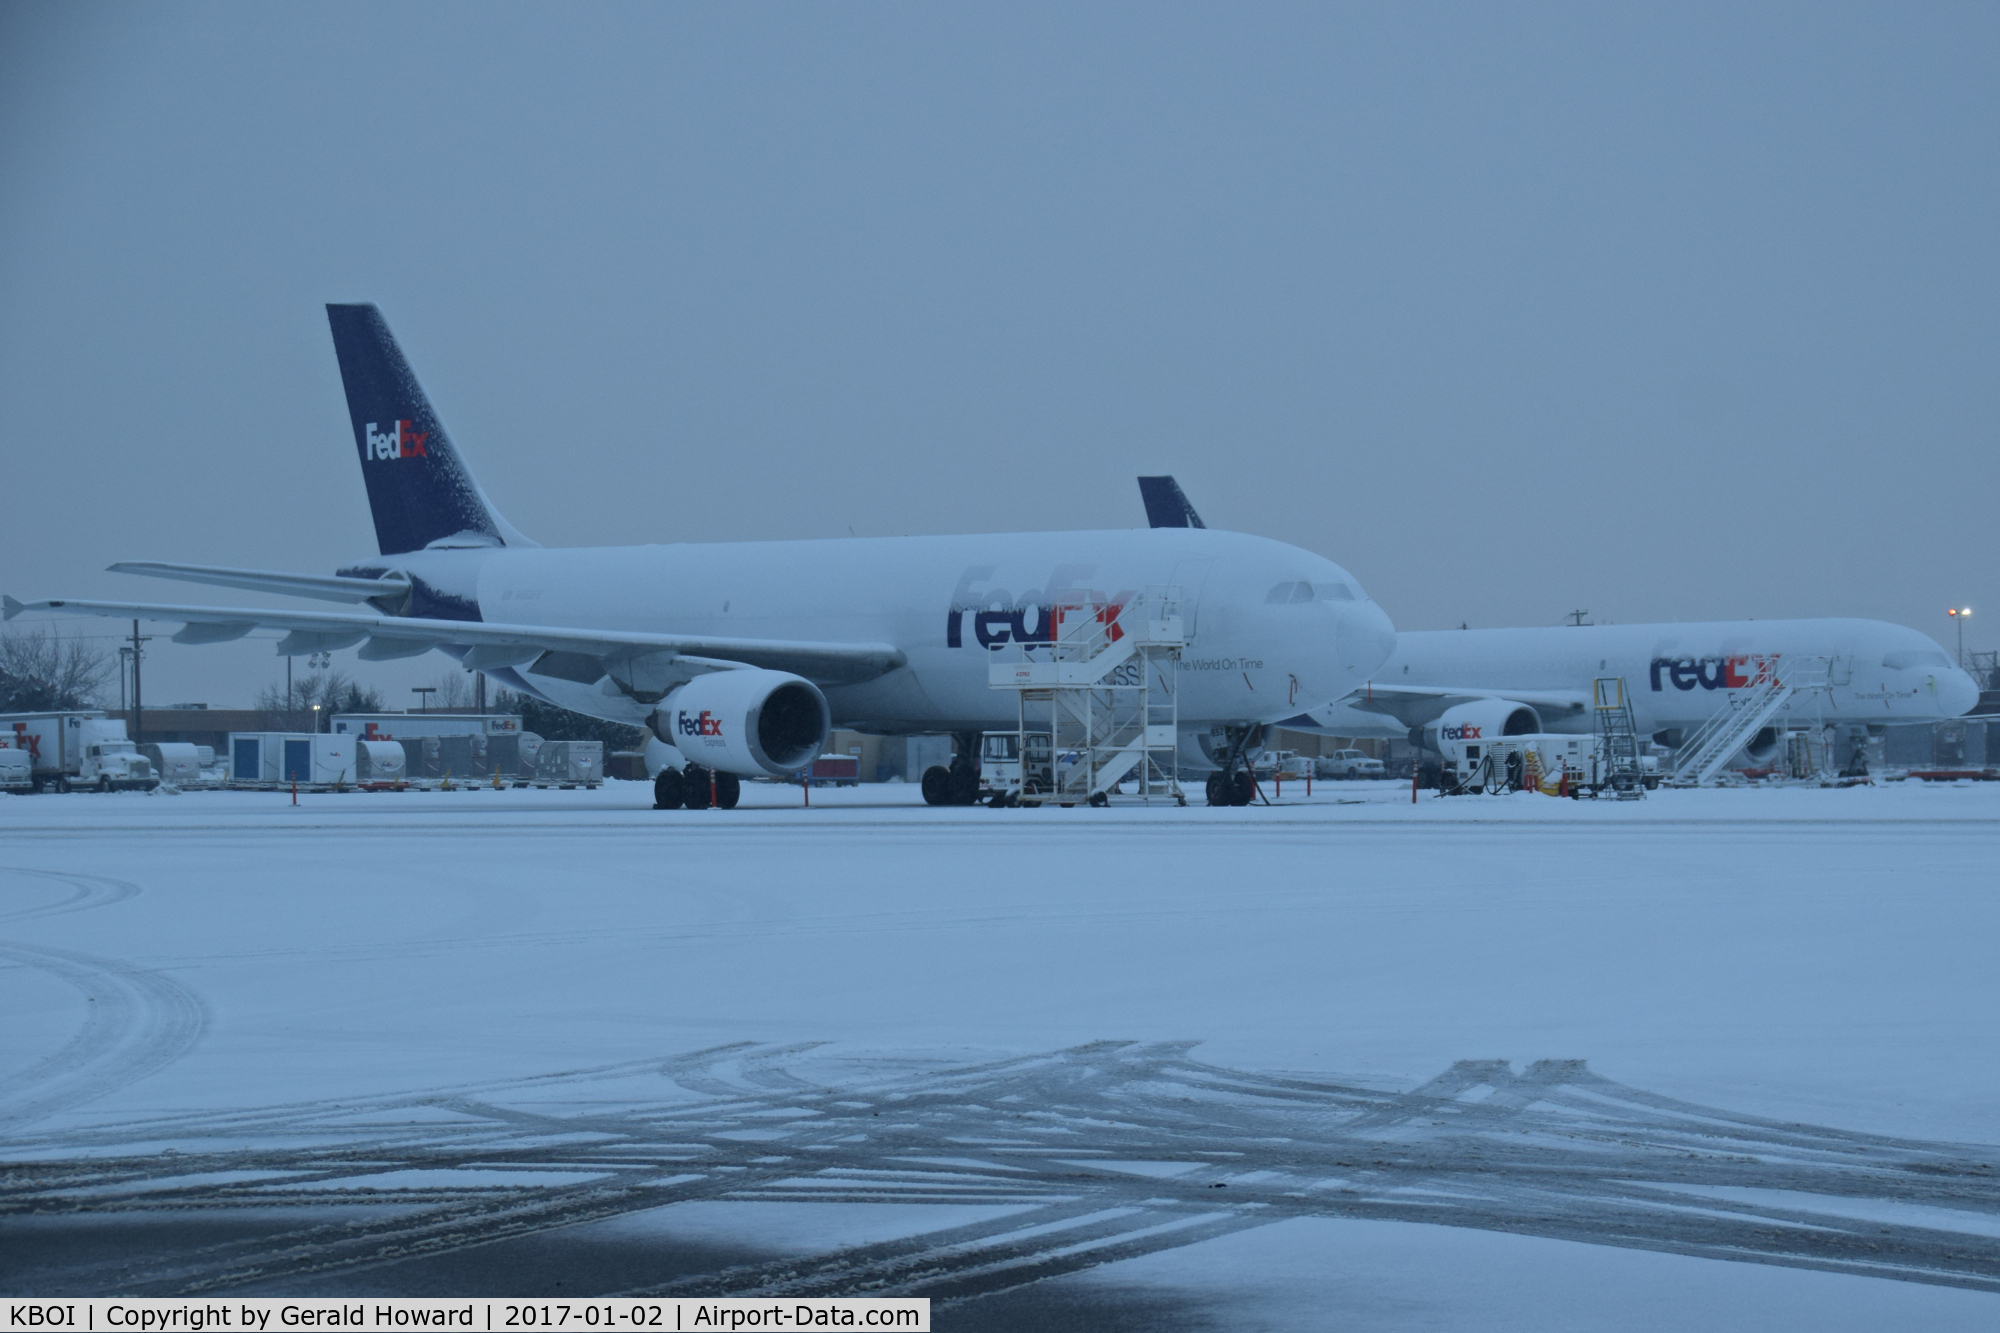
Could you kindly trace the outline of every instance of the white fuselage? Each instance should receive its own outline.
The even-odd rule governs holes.
[[[1832,724],[1879,724],[1959,717],[1978,701],[1978,686],[1934,641],[1917,631],[1885,622],[1848,618],[1403,632],[1389,661],[1370,678],[1373,685],[1478,690],[1497,695],[1566,692],[1588,699],[1594,678],[1623,677],[1642,732],[1690,731],[1726,705],[1732,692],[1749,686],[1765,663],[1827,665],[1830,685],[1812,696],[1815,715]],[[1332,734],[1401,737],[1408,730],[1397,718],[1362,707],[1337,704],[1313,711],[1313,719]],[[1589,711],[1544,710],[1548,731],[1588,730]]]
[[[1274,721],[1345,695],[1378,670],[1395,644],[1390,621],[1341,567],[1317,555],[1269,539],[1205,529],[1136,530],[563,549],[513,548],[434,550],[372,560],[357,568],[403,571],[438,593],[463,600],[484,622],[795,641],[890,644],[907,663],[865,683],[824,686],[835,725],[889,733],[998,729],[1016,724],[1016,692],[991,688],[987,666],[1049,607],[1078,600],[1116,605],[1158,589],[1178,588],[1192,637],[1178,667],[1179,712],[1184,728]],[[642,723],[652,704],[625,694],[610,678],[588,686],[525,672],[518,678],[563,707],[614,720]]]

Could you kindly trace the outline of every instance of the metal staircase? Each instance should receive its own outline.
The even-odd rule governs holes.
[[[1758,673],[1747,688],[1729,691],[1728,703],[1685,740],[1677,752],[1673,777],[1675,785],[1706,785],[1714,781],[1726,763],[1800,696],[1828,686],[1828,665],[1823,659],[1783,665],[1775,658],[1760,665]]]
[[[1005,795],[1009,803],[1103,804],[1128,793],[1144,804],[1163,799],[1185,804],[1175,773],[1178,724],[1177,668],[1186,637],[1179,587],[1156,587],[1127,604],[1078,602],[1053,608],[1049,641],[1016,644],[1011,655],[988,666],[991,687],[1017,690],[1022,754],[1026,752],[1031,721],[1038,732],[1046,719],[1053,750],[1052,791],[1030,790],[1026,772]]]

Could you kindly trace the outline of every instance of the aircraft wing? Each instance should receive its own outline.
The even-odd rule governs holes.
[[[1441,686],[1385,686],[1372,683],[1342,698],[1335,705],[1387,715],[1409,728],[1423,726],[1457,704],[1486,699],[1497,699],[1529,705],[1539,711],[1545,720],[1583,712],[1589,705],[1588,695],[1581,691],[1520,691]]]
[[[114,562],[109,571],[340,602],[360,603],[378,599],[407,600],[411,588],[406,577],[360,578],[273,572],[161,562]]]
[[[4,619],[32,611],[183,623],[173,641],[204,644],[241,638],[257,628],[287,631],[276,647],[279,655],[300,655],[361,645],[359,656],[368,661],[413,656],[443,645],[469,646],[463,664],[475,671],[516,665],[530,673],[589,685],[633,666],[626,676],[663,679],[747,666],[791,672],[825,685],[850,684],[872,679],[904,664],[906,656],[894,645],[729,638],[406,617],[375,614],[216,607],[57,599],[24,604],[10,596],[4,598]]]

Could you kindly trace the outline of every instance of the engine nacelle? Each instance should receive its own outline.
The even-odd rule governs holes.
[[[1529,705],[1502,699],[1483,699],[1454,706],[1420,729],[1421,747],[1443,754],[1448,759],[1467,759],[1466,746],[1477,747],[1504,736],[1539,734],[1544,730],[1538,712]]]
[[[717,671],[698,677],[668,694],[651,717],[653,732],[690,762],[742,776],[793,775],[807,768],[820,753],[830,733],[830,710],[820,690],[807,679],[788,673],[756,668]]]

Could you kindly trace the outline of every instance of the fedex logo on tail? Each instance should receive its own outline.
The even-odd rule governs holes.
[[[411,420],[397,420],[389,433],[378,432],[377,423],[367,423],[365,432],[366,456],[371,459],[398,459],[406,457],[428,457],[425,445],[429,432],[415,432]]]
[[[1779,654],[1674,659],[1656,658],[1650,662],[1650,684],[1652,692],[1661,692],[1663,670],[1674,688],[1685,691],[1699,687],[1706,690],[1747,688],[1754,685],[1768,685],[1774,680]]]

